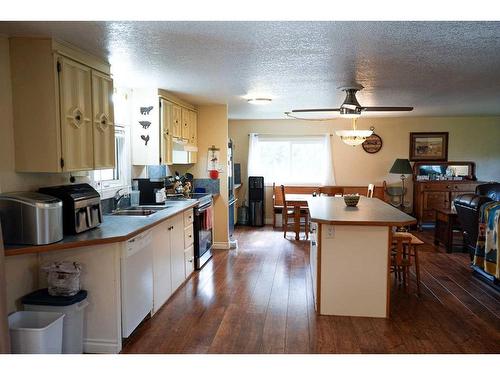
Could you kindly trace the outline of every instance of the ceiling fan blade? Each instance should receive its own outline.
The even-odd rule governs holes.
[[[284,113],[286,117],[295,119],[299,120],[314,121],[323,121],[334,120],[337,116],[327,112],[297,112],[291,111],[293,112],[286,112]]]
[[[364,111],[369,111],[373,112],[378,111],[403,111],[412,111],[413,109],[413,107],[387,107],[377,106],[373,106],[371,107],[362,107],[361,110]]]
[[[293,110],[290,112],[295,113],[314,112],[339,112],[340,110],[340,108],[324,108],[322,109],[303,109]]]

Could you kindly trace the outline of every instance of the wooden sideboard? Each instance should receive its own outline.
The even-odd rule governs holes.
[[[483,182],[464,180],[466,181],[414,181],[414,212],[417,219],[419,227],[426,222],[435,222],[436,218],[436,209],[450,209],[453,201],[458,195],[475,192],[475,188]]]
[[[413,167],[413,181],[414,185],[413,192],[414,196],[413,203],[414,214],[418,221],[419,229],[425,223],[436,222],[436,209],[441,209],[448,210],[452,208],[452,204],[455,198],[459,195],[467,193],[474,193],[477,186],[485,182],[475,181],[475,164],[472,162],[416,162]],[[417,176],[428,175],[444,173],[447,168],[455,168],[459,176],[462,176],[463,180],[431,180],[419,180]]]

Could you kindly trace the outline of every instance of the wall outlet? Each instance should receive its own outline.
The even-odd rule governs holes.
[[[335,232],[334,226],[332,225],[324,225],[325,234],[325,238],[329,239],[334,238]]]

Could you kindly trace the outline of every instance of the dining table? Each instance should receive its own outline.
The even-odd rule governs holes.
[[[301,209],[307,208],[308,205],[307,200],[311,198],[313,194],[291,194],[285,193],[285,199],[287,207],[292,205],[294,213],[294,225],[295,239],[298,240],[300,239],[300,215]]]

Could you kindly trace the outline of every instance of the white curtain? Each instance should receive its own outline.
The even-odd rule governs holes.
[[[332,160],[333,158],[333,154],[331,138],[331,134],[324,134],[324,144],[325,160],[323,177],[322,186],[334,186],[335,184],[334,169]]]
[[[258,168],[258,135],[255,133],[250,133],[249,136],[248,159],[248,164],[247,168],[248,176],[257,176],[259,175]]]

